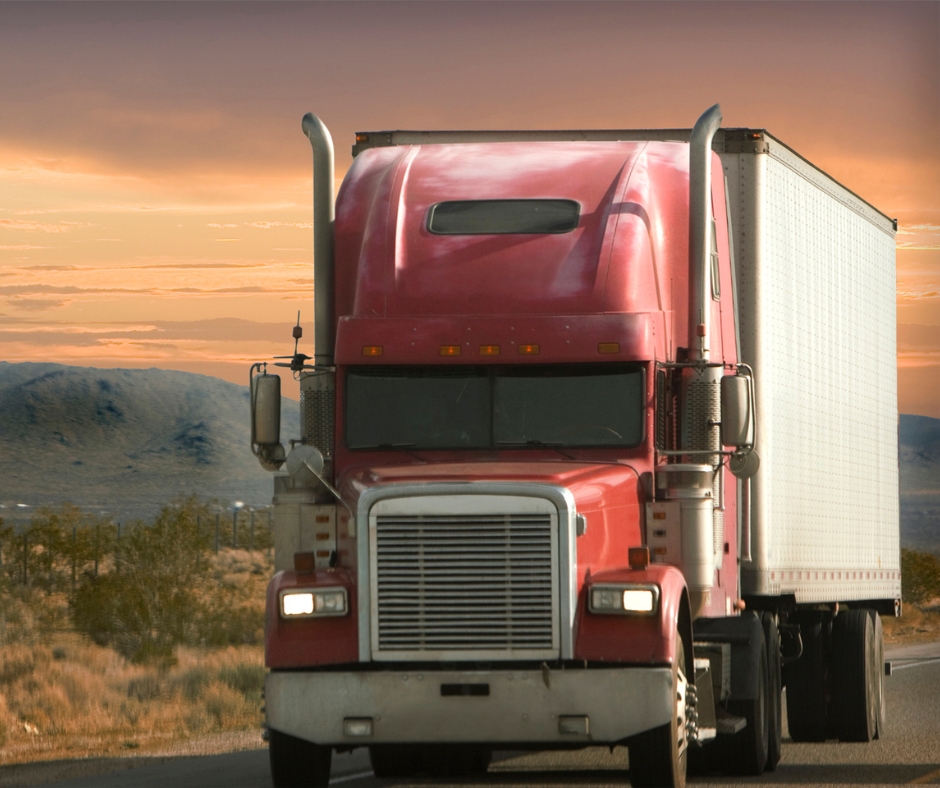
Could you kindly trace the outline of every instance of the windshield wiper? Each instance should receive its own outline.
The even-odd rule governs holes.
[[[384,450],[391,449],[408,454],[424,464],[426,460],[415,453],[411,449],[416,445],[413,443],[401,443],[397,444],[387,443],[383,443],[372,448],[379,450]]]
[[[564,457],[568,459],[576,461],[576,458],[561,449],[565,444],[553,442],[546,442],[535,439],[529,439],[525,441],[511,441],[497,442],[497,447],[525,447],[548,448],[553,449]]]

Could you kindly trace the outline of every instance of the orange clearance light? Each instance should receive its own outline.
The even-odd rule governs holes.
[[[294,554],[294,567],[297,572],[310,572],[314,570],[315,566],[315,557],[313,552],[299,552]]]
[[[658,511],[653,513],[653,520],[662,520],[666,519],[666,512],[662,511]]]
[[[366,357],[377,357],[383,355],[383,346],[378,346],[366,345],[368,346],[363,346],[362,355]]]
[[[330,520],[329,515],[316,515],[315,519],[316,523],[328,523]]]
[[[480,355],[487,356],[496,356],[500,355],[500,345],[481,345],[479,348]]]
[[[461,349],[460,345],[441,345],[440,348],[440,355],[443,356],[452,357],[461,355]]]
[[[518,346],[518,353],[521,355],[538,355],[540,351],[539,344],[522,344]]]
[[[361,133],[356,135],[356,141],[359,142],[365,142],[369,140],[369,136],[370,135]]]
[[[628,562],[631,568],[636,570],[648,568],[650,562],[650,555],[649,548],[645,546],[639,547],[632,547],[628,549]]]
[[[316,541],[326,541],[330,539],[331,535],[329,532],[318,532],[316,535]]]
[[[600,354],[618,354],[620,351],[620,344],[615,342],[598,343],[597,349]]]

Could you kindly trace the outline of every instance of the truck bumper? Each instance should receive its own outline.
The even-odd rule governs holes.
[[[673,712],[673,674],[669,667],[630,667],[594,669],[491,671],[271,672],[266,678],[265,699],[268,727],[309,741],[331,746],[354,746],[381,743],[471,743],[612,744],[643,731],[668,723]],[[348,719],[360,724],[346,725]],[[364,727],[372,732],[362,736]]]

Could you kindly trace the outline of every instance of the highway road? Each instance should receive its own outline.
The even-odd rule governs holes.
[[[689,777],[690,785],[706,787],[728,786],[803,785],[862,786],[928,784],[940,784],[940,642],[887,651],[895,671],[886,681],[889,719],[887,736],[871,744],[794,744],[785,739],[782,759],[776,771],[756,778]],[[157,762],[129,759],[126,769],[92,777],[49,783],[58,788],[267,788],[271,786],[266,748],[214,756],[169,758]],[[478,786],[594,788],[625,785],[628,760],[625,747],[614,750],[591,748],[582,751],[555,753],[498,753],[485,778],[453,781],[453,785]],[[398,787],[439,785],[440,779],[379,780],[372,775],[366,751],[360,750],[334,758],[332,785],[354,788]]]

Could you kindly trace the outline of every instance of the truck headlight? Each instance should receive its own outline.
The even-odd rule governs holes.
[[[654,585],[611,585],[592,586],[590,595],[589,606],[590,612],[604,614],[630,614],[651,615],[657,612],[659,597],[659,588]]]
[[[323,589],[300,589],[281,592],[280,599],[281,615],[285,618],[293,618],[346,615],[347,609],[347,598],[345,588],[325,588]]]

